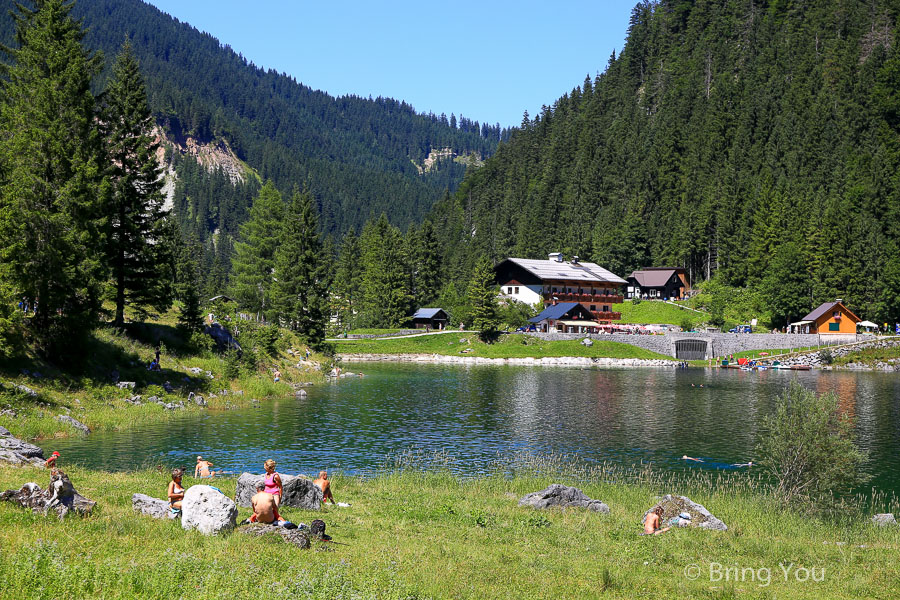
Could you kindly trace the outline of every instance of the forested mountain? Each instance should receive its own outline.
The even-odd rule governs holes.
[[[225,140],[236,154],[266,180],[271,179],[282,192],[306,185],[314,195],[321,215],[320,226],[325,233],[340,233],[351,228],[359,229],[368,217],[386,211],[398,227],[421,220],[444,190],[455,189],[466,167],[451,160],[439,161],[435,168],[421,175],[418,168],[431,151],[449,148],[459,156],[473,154],[483,158],[492,154],[502,133],[498,124],[491,127],[463,117],[416,113],[407,103],[386,98],[334,97],[303,85],[290,76],[259,68],[213,38],[139,0],[79,0],[72,14],[84,19],[86,47],[104,52],[107,68],[94,83],[96,91],[103,89],[111,71],[112,60],[126,38],[130,38],[148,88],[149,101],[158,121],[173,139]],[[226,206],[220,211],[208,182],[188,183],[186,194],[207,196],[199,202],[212,207],[210,213],[192,215],[202,234],[202,222],[233,219]],[[8,15],[15,1],[0,0],[0,40],[8,44],[13,40],[13,21]],[[243,220],[255,188],[243,194],[236,220]]]
[[[696,0],[643,1],[633,9],[626,43],[620,55],[611,57],[604,72],[566,94],[532,118],[526,115],[521,127],[484,167],[468,174],[458,193],[440,202],[431,215],[444,247],[444,261],[456,281],[464,281],[477,256],[538,258],[553,250],[599,262],[622,276],[641,266],[677,265],[687,267],[694,282],[715,276],[721,283],[763,292],[774,324],[801,316],[818,302],[840,295],[863,317],[900,320],[900,48],[897,25],[900,3],[888,0]]]

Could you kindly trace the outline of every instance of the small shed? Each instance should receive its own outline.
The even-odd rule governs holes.
[[[413,325],[416,329],[428,329],[443,330],[449,325],[449,316],[447,312],[440,308],[419,308],[412,317]]]
[[[581,304],[577,302],[565,302],[548,306],[537,316],[529,320],[532,323],[536,324],[541,332],[584,333],[600,333],[600,324],[594,320],[593,315]]]

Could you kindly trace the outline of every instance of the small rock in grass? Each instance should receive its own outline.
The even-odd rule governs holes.
[[[172,511],[170,505],[166,500],[155,498],[142,494],[133,494],[132,499],[132,506],[135,511],[158,519],[174,519],[181,515]]]
[[[63,423],[66,423],[77,429],[85,434],[90,434],[91,430],[87,426],[71,416],[65,415],[56,416],[56,420]]]
[[[892,513],[881,513],[874,516],[872,520],[875,525],[883,527],[897,524],[895,517]]]
[[[606,504],[598,500],[591,499],[583,493],[580,489],[559,484],[552,484],[541,491],[528,494],[519,500],[519,506],[531,506],[537,509],[543,509],[555,506],[563,508],[582,508],[603,513],[609,513],[610,509]]]

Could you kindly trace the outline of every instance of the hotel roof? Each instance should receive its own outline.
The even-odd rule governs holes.
[[[543,280],[552,280],[556,279],[619,284],[624,285],[626,281],[594,263],[584,262],[573,263],[569,262],[560,262],[553,260],[542,260],[515,258],[508,258],[507,260],[523,268]]]

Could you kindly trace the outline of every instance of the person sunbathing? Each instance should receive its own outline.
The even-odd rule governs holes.
[[[658,506],[646,516],[644,523],[644,533],[647,535],[657,535],[669,531],[670,527],[660,528],[660,519],[663,512],[662,507]]]
[[[327,477],[327,471],[323,470],[319,472],[319,477],[313,482],[315,486],[319,488],[323,495],[323,504],[329,500],[334,504],[336,503],[333,497],[330,486],[330,482]]]
[[[248,521],[252,523],[257,522],[265,524],[269,524],[290,529],[296,528],[296,526],[288,521],[282,518],[278,511],[278,507],[272,494],[265,491],[266,486],[264,482],[259,482],[256,486],[256,493],[251,499],[251,505],[253,509],[253,514]]]
[[[169,500],[170,508],[174,511],[180,511],[182,507],[182,501],[184,497],[185,490],[181,484],[183,473],[183,469],[177,468],[172,471],[172,481],[169,483],[167,491],[167,496]]]

